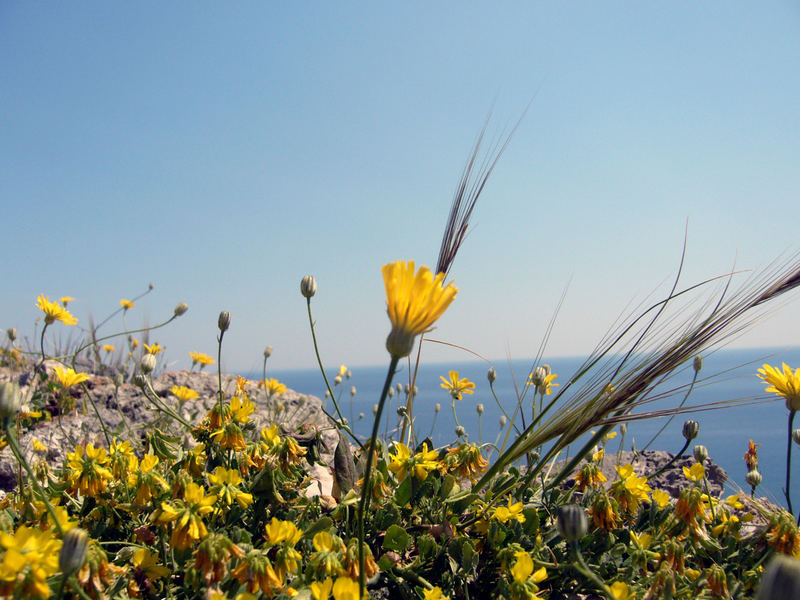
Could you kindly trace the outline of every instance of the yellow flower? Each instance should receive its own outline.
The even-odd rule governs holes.
[[[139,548],[134,553],[131,559],[132,565],[141,572],[149,579],[153,580],[170,574],[170,569],[158,564],[156,555],[146,548]]]
[[[135,504],[142,506],[148,503],[151,498],[168,489],[168,485],[164,479],[157,473],[154,470],[159,461],[158,457],[152,454],[146,454],[140,462],[138,473],[130,475],[128,479],[128,486],[137,489],[135,500]]]
[[[397,442],[394,446],[396,454],[389,456],[392,460],[388,467],[393,472],[396,474],[399,480],[404,480],[406,473],[410,472],[415,479],[425,480],[429,472],[439,468],[438,452],[433,450],[430,451],[426,450],[427,445],[423,443],[423,450],[413,455],[408,447],[404,444]]]
[[[69,302],[73,301],[75,299],[72,297],[68,296],[64,296],[60,298],[60,303],[66,308]]]
[[[651,496],[653,501],[657,504],[659,508],[664,508],[669,504],[671,496],[666,492],[662,490],[658,489],[652,492]]]
[[[610,587],[611,592],[615,600],[635,600],[635,593],[629,589],[626,583],[621,581],[618,581],[613,583]]]
[[[724,501],[727,505],[731,507],[739,510],[744,508],[744,504],[740,502],[739,497],[740,499],[740,494],[734,494],[736,495],[731,495],[727,497]]]
[[[335,600],[359,600],[359,587],[357,582],[347,577],[342,576],[337,578],[333,585],[332,591]]]
[[[559,376],[554,373],[549,373],[551,374],[546,374],[542,381],[537,384],[534,383],[534,374],[530,375],[528,385],[536,385],[536,388],[537,392],[543,395],[552,395],[552,387],[556,387],[560,385],[552,382]]]
[[[614,482],[611,489],[613,497],[617,500],[621,510],[625,511],[632,516],[637,512],[641,501],[648,501],[651,490],[645,477],[637,477],[634,473],[632,465],[628,464],[627,465],[615,467],[619,475],[620,479]]]
[[[333,586],[333,581],[331,578],[327,578],[321,582],[312,582],[310,585],[311,593],[314,600],[328,600]]]
[[[794,370],[785,363],[782,363],[783,372],[765,363],[762,369],[758,369],[758,375],[764,382],[770,385],[764,390],[768,392],[773,392],[785,399],[787,410],[794,411],[800,410],[800,368]]]
[[[493,509],[491,516],[502,523],[505,523],[512,519],[514,519],[521,523],[525,522],[525,516],[522,514],[523,506],[522,502],[513,503],[509,496],[507,506],[499,506]]]
[[[517,582],[524,582],[530,577],[533,572],[534,566],[533,562],[530,556],[527,552],[521,551],[514,554],[517,560],[511,570],[512,578]]]
[[[340,365],[337,375],[340,377],[344,377],[347,373],[348,369],[346,365]]]
[[[48,297],[40,294],[37,300],[37,307],[45,313],[45,324],[51,324],[56,320],[60,321],[66,325],[75,325],[79,320],[69,313],[65,308],[54,302],[51,302]]]
[[[156,343],[150,345],[144,343],[145,352],[149,354],[156,355],[160,353],[164,350],[160,344]]]
[[[88,380],[89,378],[88,374],[82,373],[77,373],[71,368],[64,369],[63,367],[55,366],[54,368],[54,372],[62,388],[65,389],[77,384]]]
[[[161,508],[153,513],[154,520],[159,523],[177,521],[171,536],[171,544],[178,549],[184,549],[189,547],[196,541],[203,538],[207,535],[207,530],[202,520],[203,516],[213,511],[213,505],[217,500],[217,496],[212,494],[206,495],[203,488],[192,481],[186,487],[183,500],[176,500],[174,505],[162,501]]]
[[[287,541],[291,545],[295,545],[302,537],[302,531],[296,527],[294,523],[290,521],[280,521],[273,517],[270,523],[265,526],[267,536],[271,545],[276,545]]]
[[[91,442],[85,448],[79,445],[73,453],[67,453],[68,465],[71,470],[69,477],[72,485],[76,485],[82,494],[93,497],[104,491],[108,483],[113,477],[112,473],[106,467],[109,461],[104,448],[95,448]]]
[[[115,351],[115,346],[108,344],[104,344],[102,347],[102,348],[105,352],[110,353]]]
[[[49,598],[52,592],[46,580],[59,571],[58,559],[62,541],[53,537],[52,529],[44,531],[22,525],[12,534],[0,531],[0,544],[5,550],[0,567],[0,587],[4,589],[13,588],[18,581],[22,582],[21,597],[30,598]]]
[[[695,463],[691,468],[685,466],[681,468],[687,480],[694,482],[700,482],[704,480],[705,474],[705,470],[704,466],[700,463]]]
[[[215,364],[215,360],[211,357],[205,354],[198,352],[194,351],[189,353],[189,355],[193,362],[193,365],[197,364],[201,365],[201,369],[204,366]]]
[[[126,299],[120,299],[119,303],[123,310],[126,311],[133,308],[135,304],[131,301]]]
[[[209,491],[224,501],[225,504],[229,506],[235,501],[240,507],[245,508],[254,501],[252,494],[244,492],[237,487],[243,480],[236,469],[232,469],[228,470],[221,466],[217,466],[214,472],[209,474],[208,478],[212,486]]]
[[[423,600],[450,600],[448,596],[444,596],[440,586],[436,586],[430,589],[423,590]]]
[[[455,297],[458,290],[451,282],[443,286],[444,273],[439,273],[434,277],[428,268],[423,266],[416,272],[414,261],[398,261],[385,265],[382,270],[387,300],[387,312],[393,327],[386,341],[387,350],[395,358],[402,358],[410,354],[416,336],[431,330],[433,325],[443,314]]]
[[[258,381],[258,387],[264,387],[269,396],[278,396],[286,392],[288,389],[286,385],[273,378]]]
[[[180,386],[174,385],[170,390],[171,393],[182,402],[193,399],[199,398],[199,394],[195,391],[185,386]]]
[[[451,396],[456,400],[462,400],[462,393],[472,394],[474,393],[475,383],[471,382],[468,378],[459,378],[459,372],[450,370],[449,373],[449,381],[442,376],[439,377],[442,381],[441,387],[448,390]]]

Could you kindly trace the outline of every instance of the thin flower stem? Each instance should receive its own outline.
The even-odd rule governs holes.
[[[111,440],[107,430],[106,424],[100,414],[92,395],[86,386],[85,382],[81,382],[81,386],[84,392],[89,398],[91,404],[99,421],[105,437],[108,448],[111,448]]]
[[[687,439],[679,453],[675,455],[664,465],[659,469],[647,477],[647,480],[651,480],[666,470],[671,467],[671,465],[681,458],[688,447],[691,441]]]
[[[586,563],[576,541],[573,546],[575,555],[578,561],[578,565],[573,565],[585,576],[592,581],[595,585],[608,600],[615,600],[615,596],[600,578],[590,569]]]
[[[358,548],[359,570],[359,598],[363,598],[365,584],[364,527],[364,517],[367,499],[371,497],[370,487],[373,457],[375,450],[382,413],[390,386],[400,358],[392,356],[387,374],[374,419],[372,432],[367,450],[366,461],[358,513],[358,534],[359,544]]]
[[[54,522],[56,529],[63,538],[64,531],[46,494],[39,484],[35,476],[27,462],[18,444],[16,436],[11,427],[9,422],[6,422],[5,427],[6,436],[8,444],[19,463],[21,464],[29,476],[31,485],[33,485],[41,496],[47,510]],[[18,484],[22,487],[22,481]]]
[[[99,338],[82,346],[72,354],[61,357],[54,357],[57,358],[67,358],[72,355],[72,361],[71,365],[74,369],[75,365],[75,361],[80,353],[87,348],[101,342],[122,336],[131,334],[152,331],[164,327],[178,317],[174,313],[171,317],[162,323],[154,326],[130,330],[126,330]]]
[[[217,361],[218,379],[218,397],[220,417],[222,423],[224,424],[224,412],[223,401],[222,376],[221,361],[222,343],[224,335],[224,330],[221,330],[218,338],[218,357]]]
[[[659,430],[641,450],[647,450],[669,425],[674,418],[676,413],[673,413],[669,418],[662,426]],[[678,407],[679,409],[683,407],[687,401],[697,380],[699,371],[695,370],[692,381],[683,399]]]
[[[714,501],[710,493],[710,491],[707,477],[704,469],[703,479],[706,496],[707,496],[709,503],[710,510],[713,522],[716,518],[715,516],[714,505]]]
[[[316,336],[311,306],[311,299],[310,297],[306,299],[307,301],[307,309],[312,337],[313,344],[317,361],[325,383],[326,387],[335,409],[338,417],[340,426],[344,427],[347,432],[355,438],[355,437],[349,427],[345,427],[345,420],[341,412],[337,401],[328,379],[320,356],[318,344]]]
[[[192,424],[187,421],[168,407],[166,405],[162,406],[161,402],[158,399],[158,395],[153,388],[149,377],[145,377],[145,384],[142,388],[145,398],[149,400],[155,407],[159,411],[176,420],[186,427],[190,430],[193,428]]]
[[[794,516],[791,499],[790,492],[791,459],[792,449],[792,430],[793,422],[796,412],[795,410],[790,410],[788,421],[787,455],[786,466],[786,472],[785,495],[787,502],[787,506],[790,514]]]

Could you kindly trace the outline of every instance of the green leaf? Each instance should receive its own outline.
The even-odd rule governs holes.
[[[397,525],[391,525],[386,532],[383,543],[383,548],[387,550],[393,550],[397,552],[403,552],[408,546],[410,542],[410,536],[403,528]]]
[[[455,513],[462,513],[473,503],[479,498],[479,496],[466,490],[452,495],[444,501],[447,503],[452,504],[452,508]]]
[[[316,533],[329,530],[333,525],[333,520],[329,517],[322,517],[314,523],[303,532],[303,538],[312,538]]]
[[[412,486],[411,477],[406,477],[398,487],[395,493],[395,501],[398,506],[402,507],[410,502],[412,495]]]

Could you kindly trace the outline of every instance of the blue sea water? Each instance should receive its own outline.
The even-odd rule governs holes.
[[[694,444],[706,445],[711,458],[729,473],[728,494],[750,489],[745,480],[746,469],[743,459],[750,439],[759,444],[759,469],[764,477],[759,493],[785,506],[783,490],[785,476],[788,412],[782,399],[764,391],[765,386],[756,374],[762,363],[800,365],[800,349],[719,350],[703,357],[703,367],[685,406],[709,405],[716,402],[747,401],[748,405],[733,405],[715,410],[701,410],[675,416],[650,448],[676,452],[683,446],[682,427],[686,418],[700,422],[700,434],[688,449],[690,454]],[[498,371],[494,389],[503,407],[511,416],[517,403],[517,389],[521,389],[534,364],[532,360],[519,359],[491,364],[479,361],[444,364],[421,364],[416,380],[418,391],[414,404],[415,432],[420,440],[429,435],[437,447],[454,441],[456,423],[449,394],[441,385],[440,375],[446,378],[450,369],[476,383],[475,393],[455,402],[458,421],[467,431],[470,442],[495,443],[500,431],[499,421],[502,413],[491,393],[487,377],[488,368],[492,366]],[[334,389],[341,409],[359,437],[368,438],[373,424],[373,406],[377,404],[386,374],[386,367],[352,367],[352,376]],[[671,378],[648,394],[655,401],[633,409],[635,413],[671,408],[680,404],[692,379],[693,369],[690,361]],[[319,369],[305,370],[268,371],[268,377],[275,377],[294,390],[324,398],[325,385]],[[660,417],[629,423],[623,449],[643,448],[669,418]],[[538,364],[548,363],[558,376],[555,382],[564,385],[586,359],[579,357],[545,359]],[[405,403],[405,394],[396,394],[386,405],[381,431],[391,433],[398,425],[397,411],[399,398]],[[794,450],[792,497],[794,506],[800,506],[800,446]],[[609,456],[619,449],[622,439],[619,435],[608,442],[606,451]],[[403,384],[409,381],[409,368],[401,368],[392,381]],[[524,400],[529,423],[532,394],[528,393]],[[327,370],[332,385],[338,364]],[[485,407],[480,420],[476,408],[479,402]],[[567,398],[581,386],[575,385],[563,395]],[[324,404],[331,413],[334,409],[330,399]],[[248,378],[259,379],[262,373],[249,373]],[[434,407],[438,403],[441,408],[437,415]],[[355,395],[351,397],[351,387],[355,387]],[[794,425],[800,429],[800,418]],[[580,447],[576,442],[573,452]]]

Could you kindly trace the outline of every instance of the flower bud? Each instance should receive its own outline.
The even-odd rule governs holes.
[[[493,367],[488,370],[487,374],[487,378],[490,384],[494,383],[495,382],[497,377],[497,373],[496,371]]]
[[[693,451],[694,457],[697,462],[702,464],[709,456],[707,448],[703,445],[695,445]]]
[[[223,311],[219,313],[218,322],[218,327],[221,332],[225,332],[229,328],[231,321],[231,314],[227,311]]]
[[[437,414],[439,413],[441,409],[441,405],[440,403],[436,403],[434,407],[436,415]]]
[[[626,423],[622,423],[621,425],[620,423],[619,429],[621,436],[625,437],[627,432],[627,425]]]
[[[155,355],[149,353],[144,355],[141,359],[140,364],[140,369],[143,374],[149,374],[155,369],[157,360]]]
[[[404,389],[402,384],[398,382],[395,386],[398,394],[403,392]]]
[[[403,386],[403,390],[406,395],[407,395],[410,393],[411,389],[410,384],[407,383]]]
[[[588,522],[585,511],[581,506],[573,504],[559,506],[558,510],[557,523],[557,527],[560,534],[567,542],[577,542],[585,535],[588,529]]]
[[[538,452],[534,451],[529,454],[530,459],[532,464],[533,463],[538,463],[539,459],[540,459],[540,455]]]
[[[530,378],[532,384],[538,387],[543,384],[547,375],[546,370],[544,366],[540,366],[535,368]]]
[[[136,386],[140,388],[142,388],[145,386],[146,380],[144,376],[142,374],[138,373],[133,376],[132,383]]]
[[[363,419],[364,418],[364,414],[365,413],[361,412],[359,414],[359,420]]]
[[[505,415],[501,415],[499,419],[499,424],[500,428],[504,428],[506,426],[507,422],[507,418]]]
[[[378,404],[374,404],[373,407],[373,411],[372,409],[373,415],[377,415],[378,409]]]
[[[115,387],[119,387],[123,385],[124,383],[124,376],[121,372],[117,372],[114,376],[113,380]]]
[[[761,580],[757,600],[767,600],[800,598],[800,561],[792,557],[776,553],[771,559]]]
[[[184,302],[180,302],[174,309],[174,315],[177,317],[181,316],[184,314],[188,311],[188,305]]]
[[[394,391],[395,388],[393,387],[389,387],[388,392],[387,391],[389,398],[391,398],[393,397],[395,392]]]
[[[478,403],[476,406],[476,411],[478,415],[482,415],[484,412],[484,406],[482,403]]]
[[[334,386],[337,386],[342,383],[342,377],[338,375],[334,378]]]
[[[326,399],[329,398],[330,398],[330,391],[326,389],[324,395]]]
[[[317,282],[313,276],[306,276],[302,278],[300,286],[301,294],[307,299],[312,297],[316,294],[317,288]]]
[[[0,384],[0,419],[9,419],[17,414],[21,405],[21,392],[18,384],[14,382],[4,382]]]
[[[271,346],[267,346],[264,351],[263,354],[263,355],[265,359],[270,357],[273,351],[273,347]]]
[[[466,431],[464,427],[459,425],[455,429],[455,433],[457,437],[462,437],[466,436]]]
[[[357,391],[357,390],[356,386],[351,386],[350,391],[350,393],[351,397],[355,396]]]
[[[406,406],[399,406],[397,409],[397,415],[402,418],[406,417],[407,411]]]
[[[14,342],[17,338],[17,329],[13,327],[7,329],[6,333],[8,338],[11,342]]]
[[[750,486],[754,488],[761,484],[763,478],[760,472],[754,469],[748,472],[745,479]]]
[[[70,574],[77,571],[83,566],[86,556],[89,538],[88,534],[83,528],[75,527],[64,533],[62,544],[58,559],[60,571],[65,574]]]
[[[414,385],[412,388],[412,390],[413,396],[417,396],[419,391],[419,390],[418,386]]]
[[[799,445],[800,445],[800,429],[794,429],[792,433],[792,437],[794,442]]]
[[[149,290],[153,290],[155,286],[154,283],[150,282],[148,286]]]
[[[692,440],[696,438],[699,432],[699,423],[693,420],[686,420],[683,426],[683,434],[684,438],[688,441]]]
[[[701,355],[697,355],[694,357],[693,364],[693,368],[696,373],[697,373],[702,369],[703,365],[703,359]]]

